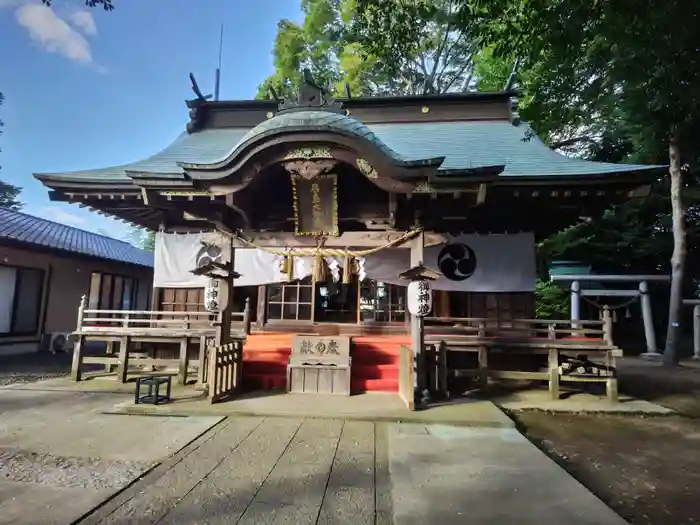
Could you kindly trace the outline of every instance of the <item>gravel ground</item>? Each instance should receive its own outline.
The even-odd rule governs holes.
[[[0,356],[0,386],[5,386],[13,384],[26,383],[68,375],[70,371],[72,357],[72,353],[63,353],[53,354],[49,352],[36,352],[10,356]]]
[[[155,462],[137,461],[122,461],[104,460],[97,458],[84,458],[55,456],[47,453],[38,453],[12,448],[2,447],[0,451],[0,478],[8,481],[37,483],[57,487],[103,489],[107,488],[118,489],[127,485],[135,478],[156,464]]]

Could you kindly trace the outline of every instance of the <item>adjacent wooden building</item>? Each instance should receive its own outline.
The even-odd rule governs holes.
[[[79,303],[81,296],[85,295],[91,307],[103,309],[146,309],[149,303],[153,276],[153,254],[124,242],[9,209],[0,209],[0,355],[37,351],[43,339],[47,351],[63,345],[59,342],[76,327],[75,305]]]

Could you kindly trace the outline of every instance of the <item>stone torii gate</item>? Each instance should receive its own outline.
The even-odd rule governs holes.
[[[700,360],[700,299],[684,299],[683,304],[687,306],[693,306],[693,353],[692,360]]]
[[[571,321],[580,321],[580,297],[619,297],[640,298],[642,317],[647,351],[642,355],[648,357],[657,357],[661,355],[658,351],[654,327],[651,300],[649,296],[649,282],[670,282],[670,276],[664,275],[641,275],[593,274],[569,275],[564,274],[560,275],[551,275],[551,280],[557,282],[570,282],[571,306]],[[593,282],[618,283],[637,283],[637,289],[623,288],[611,288],[589,289],[581,287],[581,282]]]

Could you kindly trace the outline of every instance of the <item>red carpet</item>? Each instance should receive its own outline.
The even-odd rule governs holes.
[[[353,353],[351,387],[353,393],[372,391],[398,392],[398,353],[400,345],[410,345],[410,336],[353,336]],[[286,367],[291,349],[291,341],[294,334],[286,333],[268,333],[266,334],[251,334],[244,348],[243,382],[246,388],[255,390],[286,389]]]

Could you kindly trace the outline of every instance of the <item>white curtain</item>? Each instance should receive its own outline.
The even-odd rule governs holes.
[[[533,233],[520,233],[518,234],[486,235],[463,235],[449,238],[447,243],[431,247],[425,249],[424,265],[440,272],[444,275],[431,286],[437,290],[476,292],[534,292],[536,277],[535,244]],[[390,249],[381,251],[367,257],[364,263],[365,270],[369,278],[394,284],[406,285],[397,275],[410,268],[410,251],[406,249]]]
[[[154,275],[154,286],[166,288],[189,288],[204,287],[208,279],[206,276],[197,276],[190,272],[212,259],[222,263],[228,262],[228,240],[219,234],[211,233],[169,234],[158,231],[156,235]],[[255,286],[285,281],[288,277],[279,270],[281,257],[259,249],[235,248],[234,270],[242,276],[234,281],[234,287]],[[311,274],[314,261],[310,258],[294,258],[294,279],[301,279]]]
[[[425,249],[425,265],[442,273],[443,277],[434,283],[433,289],[453,291],[488,292],[534,292],[536,274],[534,234],[530,233],[496,235],[465,235],[449,238],[447,243]],[[204,287],[208,277],[194,275],[190,271],[212,259],[226,263],[229,240],[216,233],[166,234],[161,232],[156,235],[154,286],[170,288]],[[258,249],[244,249],[236,248],[234,269],[242,276],[235,281],[235,286],[254,286],[286,281],[287,276],[278,270],[281,257]],[[410,268],[410,250],[405,248],[384,249],[361,260],[361,265],[367,278],[399,285],[406,285],[397,275]],[[294,257],[294,279],[300,279],[312,274],[314,260],[308,257]],[[326,258],[334,266],[344,264],[343,258]]]

